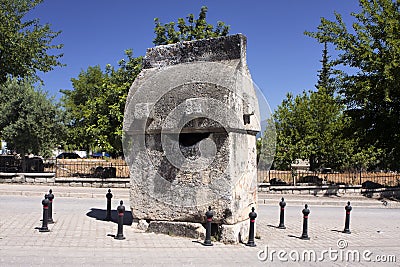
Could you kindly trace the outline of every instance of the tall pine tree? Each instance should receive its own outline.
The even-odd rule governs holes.
[[[348,109],[347,112],[352,119],[351,124],[352,135],[358,138],[357,148],[359,152],[370,151],[365,155],[360,154],[360,158],[368,159],[370,153],[370,160],[376,161],[377,152],[383,151],[379,164],[381,168],[389,168],[395,170],[400,170],[400,42],[400,1],[386,0],[358,0],[362,11],[351,14],[355,20],[351,27],[347,27],[340,14],[335,13],[335,22],[322,18],[317,32],[306,32],[306,34],[316,39],[321,43],[327,42],[333,45],[340,52],[333,62],[333,66],[343,70],[338,80],[340,84],[340,93],[344,95],[344,100]],[[349,66],[353,71],[347,71]]]
[[[318,73],[317,91],[304,92],[294,97],[292,94],[288,94],[286,98],[278,108],[274,115],[276,123],[277,137],[277,149],[275,165],[279,168],[288,169],[292,161],[296,159],[308,159],[310,162],[310,168],[313,170],[323,167],[332,167],[338,169],[345,167],[349,164],[349,156],[351,148],[351,141],[343,137],[343,131],[348,121],[343,113],[344,107],[339,98],[334,94],[335,88],[334,79],[331,78],[332,72],[330,66],[327,48],[325,43],[322,58],[322,68]]]

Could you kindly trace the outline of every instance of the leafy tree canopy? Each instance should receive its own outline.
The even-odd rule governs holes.
[[[274,115],[276,121],[277,141],[277,146],[275,162],[277,167],[283,169],[290,168],[290,164],[296,159],[309,159],[312,170],[321,167],[342,167],[348,160],[347,156],[350,149],[350,145],[343,136],[342,132],[347,121],[343,114],[343,106],[339,104],[335,98],[321,90],[316,92],[305,92],[295,97],[289,93],[286,98],[278,108]]]
[[[67,148],[72,149],[98,150],[111,152],[118,155],[122,150],[122,146],[121,142],[123,117],[127,94],[132,83],[141,70],[141,57],[134,58],[131,50],[126,50],[125,54],[127,58],[119,61],[119,67],[116,69],[108,64],[103,72],[100,66],[90,67],[85,71],[82,71],[77,78],[71,79],[74,90],[62,90],[63,96],[62,101],[67,115],[68,129]]]
[[[363,168],[367,168],[376,165],[379,161],[380,150],[376,149],[372,146],[358,147],[359,140],[357,136],[349,135],[348,131],[351,124],[351,119],[346,113],[346,107],[342,102],[340,96],[335,94],[334,92],[337,85],[332,76],[334,72],[331,68],[331,63],[328,55],[326,42],[323,49],[322,68],[319,72],[319,78],[316,87],[317,91],[304,92],[296,97],[289,93],[274,114],[276,124],[277,136],[277,145],[275,161],[275,166],[280,169],[289,169],[292,162],[296,159],[309,159],[311,169],[317,169],[323,167],[331,167],[336,169]]]
[[[34,88],[29,81],[25,80],[8,79],[5,83],[0,84],[0,94],[2,97],[2,103],[0,106],[0,135],[7,143],[8,148],[13,150],[23,155],[27,153],[31,153],[44,156],[50,156],[53,148],[58,146],[62,139],[64,130],[62,120],[62,115],[59,108],[48,98],[47,94]]]
[[[61,33],[52,31],[49,24],[41,25],[38,19],[29,20],[25,21],[24,18],[28,12],[44,0],[0,0],[0,83],[4,83],[8,76],[18,78],[25,78],[30,77],[38,80],[37,71],[47,72],[51,70],[56,66],[62,65],[58,60],[63,54],[51,55],[48,51],[62,48],[62,44],[56,45],[52,44],[53,39]]]
[[[159,19],[157,18],[154,19],[155,23],[155,27],[154,31],[156,35],[155,39],[152,42],[156,45],[162,45],[176,43],[182,41],[188,41],[228,35],[229,31],[229,26],[224,23],[218,20],[216,28],[212,25],[207,23],[206,19],[206,15],[208,10],[206,6],[203,6],[199,14],[198,19],[195,19],[193,14],[189,14],[186,18],[186,22],[184,18],[178,18],[177,23],[171,22],[164,24],[160,23]],[[177,30],[175,26],[176,26],[177,24]]]
[[[384,151],[381,161],[381,168],[400,169],[400,1],[386,0],[359,0],[361,13],[351,13],[355,20],[352,27],[347,27],[340,14],[335,13],[336,20],[332,21],[322,18],[317,32],[305,32],[310,36],[317,39],[321,43],[325,42],[330,43],[341,53],[332,62],[332,66],[336,66],[338,70],[343,66],[349,66],[357,71],[348,73],[341,71],[338,76],[339,93],[343,94],[347,108],[347,112],[352,119],[350,130],[359,141],[358,146],[366,151],[370,151],[369,147],[372,146]]]

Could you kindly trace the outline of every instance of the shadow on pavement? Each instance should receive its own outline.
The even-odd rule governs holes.
[[[288,235],[288,237],[297,238],[298,239],[302,239],[301,236]]]
[[[106,216],[106,210],[103,209],[91,208],[91,210],[85,215],[92,218],[95,218],[96,220],[107,221],[105,220]],[[125,211],[124,216],[123,224],[126,225],[132,225],[133,219],[133,217],[131,211]],[[111,221],[115,223],[118,223],[118,215],[116,210],[111,210],[111,216],[112,220]]]

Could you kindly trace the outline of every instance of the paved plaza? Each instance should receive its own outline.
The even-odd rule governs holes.
[[[55,223],[49,225],[50,233],[39,233],[36,228],[41,226],[42,207],[41,200],[50,187],[31,185],[10,185],[0,184],[0,266],[104,266],[108,265],[119,266],[286,266],[320,266],[400,266],[400,210],[396,203],[354,197],[328,198],[309,196],[286,196],[287,204],[285,220],[286,230],[276,228],[279,222],[279,208],[277,200],[282,196],[260,194],[261,200],[257,210],[257,247],[248,247],[242,244],[236,245],[227,245],[215,242],[213,247],[205,247],[200,244],[203,240],[140,232],[128,225],[124,226],[125,240],[116,240],[112,237],[117,231],[117,223],[104,221],[106,201],[106,188],[88,188],[52,187],[55,197],[53,210]],[[309,202],[309,232],[310,240],[301,240],[302,226],[302,206],[304,202]],[[112,206],[114,210],[122,199],[129,207],[128,189],[120,189],[114,188]],[[348,199],[355,203],[351,213],[350,234],[341,233],[344,227],[345,205]],[[126,216],[129,225],[129,208]],[[113,212],[114,220],[118,216]]]

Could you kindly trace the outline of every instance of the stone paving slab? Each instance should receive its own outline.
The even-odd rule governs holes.
[[[279,221],[279,207],[263,205],[256,210],[258,216],[256,221],[257,247],[253,248],[242,245],[227,245],[215,242],[213,247],[205,247],[200,244],[201,240],[150,233],[143,233],[128,225],[124,226],[125,241],[116,240],[111,236],[116,234],[118,224],[101,220],[105,214],[105,200],[98,198],[84,198],[60,197],[56,194],[53,217],[55,224],[48,225],[51,231],[47,233],[40,233],[35,228],[41,226],[41,197],[0,195],[0,259],[0,266],[40,266],[44,265],[65,266],[103,266],[107,265],[154,266],[286,266],[318,266],[322,264],[329,266],[377,266],[376,256],[395,256],[397,262],[386,263],[381,266],[399,266],[400,258],[400,209],[364,208],[353,208],[351,215],[351,234],[343,234],[345,212],[343,207],[323,207],[310,204],[309,227],[310,240],[299,240],[302,230],[302,206],[288,206],[285,215],[286,230],[276,228]],[[335,255],[323,254],[324,250],[346,255],[346,253],[370,251],[371,262],[361,259],[355,262],[339,258],[335,259]],[[317,260],[301,260],[302,254],[315,252]],[[118,206],[118,200],[113,200],[112,204],[113,210]],[[293,261],[298,253],[301,261]],[[94,210],[98,210],[97,215],[90,214]],[[342,249],[338,248],[338,243],[343,245]],[[265,251],[270,256],[265,259]],[[324,261],[317,261],[320,257]],[[281,259],[277,258],[280,252]]]

